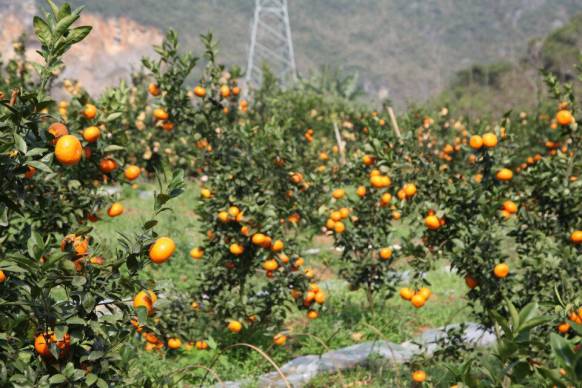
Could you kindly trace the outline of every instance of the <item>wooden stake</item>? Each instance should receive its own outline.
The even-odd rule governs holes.
[[[343,141],[336,122],[334,121],[333,125],[337,143],[339,148],[341,164],[343,165],[346,163],[344,145]]]
[[[396,118],[396,116],[392,107],[388,107],[388,111],[391,121],[393,129],[397,136],[400,141],[401,142],[402,142],[402,138],[398,124]]]

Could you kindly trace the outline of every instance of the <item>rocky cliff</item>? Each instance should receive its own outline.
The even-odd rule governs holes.
[[[146,27],[126,17],[105,17],[85,12],[80,19],[79,25],[93,25],[93,30],[86,39],[71,50],[64,59],[66,69],[62,77],[79,80],[84,87],[92,93],[100,93],[109,85],[117,82],[122,78],[127,78],[129,73],[140,67],[140,59],[145,55],[153,55],[152,45],[162,42],[163,34],[158,29],[151,27]],[[0,53],[4,59],[9,58],[13,55],[12,43],[23,33],[27,35],[27,56],[32,60],[40,60],[36,52],[38,45],[32,32],[32,17],[38,13],[34,1],[23,0],[19,1],[7,0],[0,0],[0,16],[3,22],[3,27],[0,31]]]

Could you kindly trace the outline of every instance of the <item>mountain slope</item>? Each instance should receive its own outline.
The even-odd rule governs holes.
[[[386,95],[400,102],[412,99],[425,99],[444,88],[455,72],[474,63],[491,63],[503,59],[515,61],[523,55],[528,41],[535,36],[543,36],[566,22],[575,13],[582,10],[582,2],[578,0],[493,0],[471,1],[445,0],[290,0],[289,10],[299,71],[305,73],[325,63],[360,72],[367,91],[377,94]],[[125,16],[143,24],[164,30],[172,26],[183,35],[185,48],[200,48],[197,36],[210,30],[221,40],[222,56],[227,63],[245,64],[254,0],[92,0],[73,0],[74,5],[85,5],[88,11],[107,16]]]

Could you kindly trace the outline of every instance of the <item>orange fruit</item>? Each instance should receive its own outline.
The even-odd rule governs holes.
[[[498,144],[498,140],[496,135],[492,133],[485,133],[482,138],[483,141],[483,145],[488,148],[492,148],[496,146]]]
[[[119,202],[115,202],[109,207],[108,212],[108,216],[114,218],[112,217],[116,217],[120,215],[124,212],[124,208],[122,204]]]
[[[503,209],[508,212],[508,213],[513,214],[517,213],[518,209],[517,205],[512,201],[510,200],[508,200],[503,203]]]
[[[230,208],[229,206],[228,213],[229,215],[234,218],[235,217],[240,213],[240,209],[239,208],[235,206],[231,206]]]
[[[558,332],[562,334],[566,334],[570,329],[571,325],[565,322],[558,325]]]
[[[435,215],[430,215],[426,217],[424,221],[426,227],[431,230],[435,230],[439,229],[441,225],[439,220],[437,216]]]
[[[319,314],[317,311],[313,310],[309,310],[307,314],[308,319],[309,319],[313,320],[318,318]]]
[[[150,83],[148,86],[148,92],[153,96],[159,96],[160,94],[160,89],[158,85],[154,83]]]
[[[321,290],[315,294],[315,299],[314,299],[317,304],[324,304],[326,299],[326,294],[322,291]]]
[[[206,89],[203,87],[199,85],[194,88],[194,93],[197,97],[201,97],[201,98],[206,96]]]
[[[359,186],[356,192],[359,197],[364,197],[366,194],[366,187],[364,186]]]
[[[567,126],[571,124],[572,123],[574,119],[570,111],[569,111],[565,109],[561,109],[556,115],[556,120],[559,124],[563,126]]]
[[[375,158],[373,156],[369,155],[364,155],[362,159],[364,165],[369,166],[373,164],[375,160]]]
[[[382,248],[379,252],[379,255],[381,259],[386,260],[390,259],[392,256],[393,252],[392,248],[388,247],[384,247],[386,248]]]
[[[174,241],[167,237],[160,237],[152,244],[149,250],[149,255],[150,259],[153,263],[160,264],[166,262],[172,256],[175,251],[176,247]]]
[[[146,291],[139,291],[134,298],[133,302],[133,306],[136,311],[139,307],[143,307],[146,308],[149,317],[152,315],[154,311],[153,306],[154,302],[152,299],[150,294]]]
[[[170,338],[168,341],[168,348],[172,350],[176,350],[180,348],[182,345],[181,340],[177,338]]]
[[[370,177],[370,184],[375,188],[384,188],[390,186],[391,182],[390,178],[386,176],[379,175],[375,175]]]
[[[331,213],[330,218],[332,220],[335,222],[341,221],[342,217],[341,212],[337,211],[335,211]]]
[[[582,230],[576,230],[572,232],[570,236],[570,240],[573,244],[577,245],[582,243]]]
[[[242,329],[242,324],[238,321],[234,320],[230,320],[232,321],[229,321],[228,326],[227,326],[229,331],[233,333],[239,333]]]
[[[199,247],[195,247],[190,251],[190,255],[192,258],[197,260],[202,258],[204,254],[204,250],[203,249]]]
[[[412,373],[412,379],[414,382],[421,383],[425,381],[427,376],[426,377],[426,372],[425,372],[421,370],[417,370]]]
[[[220,95],[224,98],[225,98],[229,97],[231,93],[230,88],[226,85],[222,85],[220,89]]]
[[[505,278],[509,273],[509,266],[505,263],[500,263],[494,266],[494,275],[498,278]]]
[[[212,197],[212,193],[211,190],[204,188],[200,191],[201,198],[202,197],[208,199]]]
[[[69,134],[67,127],[63,124],[58,122],[55,122],[49,126],[48,131],[55,139],[57,139],[61,137]]]
[[[141,173],[141,169],[138,166],[134,165],[130,165],[126,167],[124,174],[126,178],[130,181],[132,181],[138,178]]]
[[[154,116],[155,120],[160,121],[167,120],[169,117],[169,115],[164,109],[160,108],[156,108],[153,112],[153,118]]]
[[[414,291],[409,288],[401,288],[399,292],[400,297],[405,300],[411,300],[414,295]]]
[[[284,249],[284,245],[283,241],[279,240],[276,240],[273,244],[271,249],[275,252],[279,252],[283,250]]]
[[[381,206],[385,206],[389,204],[390,203],[392,199],[392,195],[389,193],[385,193],[381,196],[380,201]]]
[[[234,96],[238,96],[240,93],[240,87],[236,86],[235,85],[232,89],[232,93]]]
[[[36,351],[39,355],[43,357],[47,357],[51,356],[49,345],[50,345],[50,334],[48,333],[41,333],[35,337],[34,346]]]
[[[393,211],[392,214],[392,218],[395,220],[399,220],[401,217],[401,213],[398,211]]]
[[[273,337],[273,341],[276,346],[284,346],[287,340],[287,336],[283,334],[278,334]]]
[[[6,273],[5,275],[4,271],[0,270],[0,283],[3,283],[6,279]]]
[[[414,196],[416,194],[417,190],[415,184],[409,183],[410,184],[406,184],[403,186],[403,190],[406,196],[406,197],[410,198]]]
[[[100,135],[100,131],[98,127],[94,126],[90,126],[90,127],[85,128],[83,132],[83,139],[89,143],[93,143],[97,141],[99,139]]]
[[[241,245],[237,243],[233,243],[235,244],[231,244],[229,248],[230,253],[236,256],[239,256],[243,254],[244,252],[244,247]]]
[[[266,237],[264,234],[260,233],[255,233],[257,234],[254,234],[251,240],[254,245],[261,246],[265,243],[266,239]]]
[[[116,161],[112,159],[108,158],[105,158],[100,160],[99,167],[100,171],[106,174],[113,172],[118,166]]]
[[[418,291],[418,295],[419,294],[423,296],[425,300],[428,300],[432,293],[429,288],[425,287],[423,287]]]
[[[343,233],[345,230],[345,225],[340,221],[341,222],[336,222],[334,226],[334,231],[339,234]]]
[[[471,289],[476,288],[478,284],[477,280],[472,277],[468,275],[468,276],[465,277],[465,282],[467,286]]]
[[[205,341],[196,341],[196,348],[199,350],[204,350],[208,349],[209,344]]]
[[[350,212],[349,209],[344,207],[345,208],[341,208],[339,211],[341,218],[344,219],[348,218]]]
[[[55,155],[57,159],[62,165],[69,166],[77,164],[81,159],[83,149],[79,140],[75,136],[71,135],[64,135],[58,139],[55,148]]]
[[[332,192],[332,197],[338,200],[342,199],[345,195],[345,191],[342,189],[337,189]]]
[[[265,261],[262,266],[267,271],[274,271],[278,269],[278,262],[274,259],[270,259],[266,261]]]
[[[86,119],[90,120],[95,118],[97,113],[97,109],[94,105],[90,104],[86,104],[82,112],[82,114]]]
[[[418,293],[414,295],[410,300],[413,306],[417,308],[421,308],[426,302],[426,298],[421,294]]]
[[[224,211],[220,211],[222,212],[219,212],[218,217],[219,220],[224,223],[228,222],[230,219],[228,212]]]
[[[513,173],[510,169],[504,168],[503,168],[497,172],[496,175],[496,179],[500,181],[510,181],[513,177]]]
[[[330,218],[330,219],[327,220],[325,226],[327,229],[332,230],[335,228],[335,223],[337,222]]]
[[[27,170],[25,174],[24,173],[25,178],[30,179],[36,174],[37,170],[37,169],[31,166],[27,166]]]
[[[481,136],[477,135],[472,135],[469,142],[470,147],[475,150],[479,150],[483,145],[483,139]]]

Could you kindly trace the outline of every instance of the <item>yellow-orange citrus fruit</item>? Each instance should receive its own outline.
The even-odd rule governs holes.
[[[315,310],[309,310],[307,314],[307,317],[312,320],[317,319],[319,315],[319,313]]]
[[[513,214],[517,213],[518,209],[517,205],[512,201],[510,200],[508,200],[503,203],[503,209],[508,212],[508,213]]]
[[[148,90],[151,95],[154,96],[159,96],[160,94],[160,89],[157,84],[153,83],[150,83],[148,86]]]
[[[410,300],[412,305],[417,308],[421,308],[426,302],[426,298],[422,295],[417,293]]]
[[[64,165],[69,166],[77,164],[81,160],[83,148],[79,140],[75,136],[71,135],[64,135],[58,139],[55,148],[55,155],[57,159],[60,163]]]
[[[160,121],[164,120],[166,120],[169,118],[169,114],[163,109],[161,108],[157,108],[153,110],[153,115],[155,119]]]
[[[163,263],[170,259],[174,252],[175,252],[176,246],[174,242],[171,238],[167,237],[160,237],[152,244],[149,250],[149,256],[150,260],[154,263],[159,264]]]
[[[194,94],[198,97],[205,97],[206,95],[206,89],[203,87],[199,85],[194,88]]]
[[[410,301],[414,295],[414,291],[412,289],[408,288],[401,288],[399,292],[399,294],[402,299]]]
[[[125,177],[130,181],[132,181],[136,179],[140,176],[141,172],[141,170],[138,166],[134,165],[131,165],[127,166],[124,172]]]
[[[513,177],[513,173],[510,169],[504,168],[503,168],[497,172],[496,175],[496,179],[500,181],[510,181]]]
[[[412,373],[412,379],[414,382],[421,383],[425,381],[426,379],[426,372],[425,372],[421,370],[417,370]]]
[[[332,197],[338,200],[342,199],[345,195],[345,191],[342,189],[337,189],[332,192]]]
[[[483,141],[483,145],[488,148],[492,148],[496,146],[498,144],[498,140],[496,135],[492,133],[485,133],[482,138]]]
[[[509,273],[509,269],[510,271],[508,264],[504,263],[500,263],[494,266],[494,275],[498,278],[505,278]]]
[[[242,255],[244,252],[244,246],[243,246],[239,244],[235,243],[230,245],[229,250],[233,255],[238,256]]]
[[[97,110],[95,106],[91,104],[86,104],[82,112],[82,114],[86,119],[90,120],[95,118],[97,113]]]
[[[280,346],[286,345],[285,344],[287,340],[287,336],[283,334],[278,334],[273,337],[273,341],[275,345]]]
[[[140,291],[134,298],[133,302],[133,306],[136,310],[140,307],[142,307],[146,308],[148,315],[152,316],[154,309],[153,311],[153,306],[154,302],[151,297],[151,296],[148,292],[144,291]]]
[[[440,222],[437,216],[435,215],[430,215],[426,217],[424,221],[426,227],[431,230],[435,230],[440,228]]]
[[[4,271],[0,270],[0,283],[3,283],[6,279],[6,273],[5,275]]]
[[[124,209],[123,205],[119,202],[115,202],[109,207],[108,212],[107,211],[109,217],[116,217],[124,213]]]
[[[242,329],[242,324],[238,321],[234,320],[230,320],[232,321],[229,321],[228,326],[227,326],[229,331],[233,333],[239,333]]]
[[[99,139],[100,135],[100,131],[98,127],[94,126],[91,126],[86,128],[83,132],[83,136],[84,140],[90,143],[94,143],[95,142]]]
[[[570,111],[569,110],[561,109],[556,115],[556,120],[559,124],[563,126],[567,126],[571,124],[572,123],[574,119]]]
[[[170,338],[168,341],[168,348],[172,350],[176,350],[180,348],[182,345],[181,340],[177,338]]]
[[[263,268],[267,271],[273,271],[277,270],[278,266],[279,266],[276,260],[274,259],[268,259],[270,260],[266,260],[263,264]]]
[[[379,253],[380,258],[384,260],[387,260],[391,258],[393,253],[392,248],[388,247],[384,248],[382,248]]]
[[[577,245],[582,243],[582,230],[576,230],[572,232],[570,236],[570,240],[573,244]]]
[[[276,240],[273,244],[271,249],[275,252],[279,252],[283,250],[284,249],[284,245],[283,241],[279,240]]]
[[[483,139],[481,136],[477,135],[472,135],[469,141],[469,143],[470,147],[475,150],[478,150],[482,148],[483,144]]]
[[[264,234],[260,233],[255,233],[257,234],[254,234],[251,240],[252,240],[252,243],[258,246],[262,246],[264,243],[266,239],[266,237]]]
[[[197,260],[202,258],[204,254],[204,250],[203,249],[199,247],[195,247],[190,251],[190,255],[192,258]]]
[[[432,292],[426,287],[422,287],[418,292],[418,294],[422,295],[427,301],[432,294]]]

